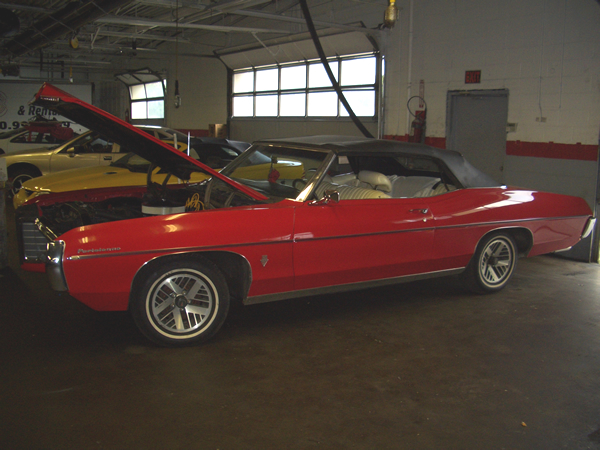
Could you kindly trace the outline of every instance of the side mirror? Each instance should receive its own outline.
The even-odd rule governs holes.
[[[330,203],[330,202],[337,203],[340,201],[340,195],[338,191],[332,190],[326,190],[322,199],[310,202],[309,205],[315,206],[326,205]]]

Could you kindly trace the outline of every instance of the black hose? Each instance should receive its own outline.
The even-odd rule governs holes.
[[[306,0],[299,0],[306,22],[308,28],[320,59],[337,94],[339,99],[349,114],[351,119],[364,136],[370,138],[374,137],[366,128],[356,115],[343,94],[339,84],[335,78],[330,68],[326,57],[310,14]]]

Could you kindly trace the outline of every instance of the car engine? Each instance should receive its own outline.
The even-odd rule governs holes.
[[[95,203],[73,202],[58,203],[50,206],[42,207],[43,214],[41,218],[42,223],[52,230],[55,234],[60,235],[76,227],[100,223],[143,217],[141,210],[140,199],[132,198],[117,198]]]

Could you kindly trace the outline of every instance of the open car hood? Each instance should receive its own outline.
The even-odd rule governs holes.
[[[52,110],[69,119],[101,134],[183,180],[189,180],[191,172],[200,169],[212,177],[218,178],[253,198],[259,200],[265,200],[265,196],[223,175],[182,152],[124,121],[59,89],[48,83],[44,83],[31,103]]]

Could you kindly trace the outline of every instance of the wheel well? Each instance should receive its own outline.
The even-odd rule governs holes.
[[[526,228],[520,228],[517,227],[513,228],[505,228],[495,229],[487,233],[481,238],[479,242],[481,242],[490,235],[496,233],[500,232],[504,232],[510,235],[514,239],[516,244],[519,257],[526,257],[533,245],[533,238],[532,234],[530,230]]]
[[[200,252],[198,253],[183,253],[158,257],[148,262],[142,266],[135,276],[131,288],[131,294],[139,289],[147,273],[151,272],[159,265],[163,265],[168,262],[174,261],[193,260],[208,260],[217,266],[225,277],[230,293],[231,300],[242,302],[247,295],[251,282],[251,270],[250,265],[244,257],[238,254],[230,252]]]
[[[42,172],[34,165],[27,163],[17,163],[10,165],[7,169],[9,178],[13,178],[14,174],[24,170],[34,173],[38,174],[38,176],[42,176]]]

